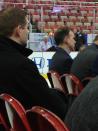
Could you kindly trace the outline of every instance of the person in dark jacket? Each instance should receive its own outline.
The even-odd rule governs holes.
[[[47,83],[43,77],[40,74],[34,62],[27,58],[33,52],[29,49],[25,48],[28,36],[28,23],[27,14],[24,10],[16,8],[9,8],[5,10],[0,14],[0,94],[3,93],[7,93],[11,95],[20,101],[26,109],[30,108],[35,105],[42,106],[53,112],[57,115],[62,119],[64,119],[66,112],[66,104],[64,100],[53,90],[49,88]]]
[[[93,79],[84,89],[81,93],[75,100],[72,105],[67,114],[65,120],[66,125],[68,126],[70,131],[97,131],[98,129],[98,75],[95,79],[94,77]]]
[[[74,34],[70,29],[66,28],[60,28],[60,30],[59,28],[55,34],[54,33],[54,38],[56,42],[57,46],[56,49],[56,53],[54,54],[52,58],[51,63],[49,66],[49,70],[53,70],[57,72],[61,75],[66,74],[64,73],[69,73],[70,71],[71,66],[73,62],[73,60],[69,54],[70,54],[70,51],[73,51],[75,46]]]
[[[86,41],[85,38],[85,34],[78,30],[77,31],[75,34],[75,38],[76,42],[75,46],[75,50],[78,51],[80,50],[81,46],[85,45]]]
[[[92,77],[92,66],[96,57],[98,54],[98,35],[97,35],[94,40],[94,43],[91,43],[93,44],[87,47],[76,56],[78,57],[75,58],[71,68],[71,73],[72,73],[78,77],[81,81],[85,78],[88,77]]]

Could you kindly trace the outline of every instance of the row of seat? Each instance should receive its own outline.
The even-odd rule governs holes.
[[[94,29],[96,28],[92,26],[81,26],[69,25],[71,23],[68,23],[67,27],[71,27],[71,29],[80,29],[85,32],[89,34],[89,33],[94,32],[94,33],[98,33],[98,28]],[[58,28],[62,26],[60,25],[55,25],[53,26],[46,26],[42,27],[44,32],[48,32],[53,31],[54,33],[57,29]],[[93,32],[93,30],[94,30],[94,31]]]
[[[9,2],[16,3],[20,3],[25,2],[23,3],[27,2],[23,0],[4,0],[4,2]]]
[[[55,89],[56,89],[63,99],[66,98],[67,98],[67,102],[68,110],[69,110],[71,106],[74,101],[80,94],[84,88],[88,83],[90,81],[94,78],[90,77],[86,77],[86,78],[82,80],[82,82],[78,79],[79,78],[72,74],[64,74],[60,76],[58,73],[58,72],[51,70],[53,71],[50,71],[47,73],[48,79],[52,88]]]
[[[67,12],[68,11],[64,12],[62,11],[58,13],[54,11],[53,13],[52,10],[44,10],[43,13],[44,16],[50,15],[53,16],[57,16],[58,18],[58,14],[60,16],[68,16],[66,17],[70,16],[74,16],[74,17],[78,16],[87,17],[85,16],[90,17],[94,17],[94,13],[93,12],[91,13],[83,11],[79,12],[80,13],[76,12],[77,13]],[[34,15],[41,15],[41,9],[39,8],[38,10],[34,9],[31,10],[31,14]],[[98,17],[98,10],[95,15],[95,17]]]
[[[66,21],[62,22],[64,21],[57,21],[55,22],[51,21],[43,22],[39,22],[36,20],[34,21],[37,21],[39,26],[46,27],[50,26],[48,27],[50,28],[54,26],[65,26],[63,25],[68,26],[77,26],[86,28],[92,28],[93,27],[92,23],[90,22],[80,22]],[[97,22],[94,23],[96,29],[97,25],[98,19]],[[91,27],[91,26],[92,26],[92,27]]]
[[[58,13],[51,13],[52,11],[50,8],[49,11],[47,7],[47,9],[44,9],[43,16],[40,16],[42,15],[38,12],[32,12],[32,11],[31,9],[33,21],[37,21],[39,24],[42,19],[43,22],[47,22],[51,24],[47,25],[49,24],[45,25],[47,24],[40,25],[43,26],[45,31],[48,32],[46,31],[51,30],[52,27],[53,31],[55,31],[58,26],[62,26],[66,24],[68,26],[75,26],[80,28],[84,30],[87,30],[88,34],[90,30],[96,30],[98,29],[97,22],[98,24],[98,19],[97,15],[98,17],[97,11],[94,17],[94,9],[92,8],[91,7],[89,13],[88,10],[86,8],[82,10],[82,8],[80,8],[79,14],[77,8],[76,10],[70,9],[70,12],[69,9],[67,10],[62,11]],[[39,11],[40,9],[41,8],[37,9]],[[77,12],[74,12],[75,11]],[[49,15],[50,14],[52,15]]]
[[[71,4],[72,3],[76,4],[79,3],[79,1],[77,0],[53,0],[55,1],[47,0],[48,1],[42,0],[29,0],[29,4],[30,3],[36,4],[34,3],[41,4],[45,3],[48,4],[53,4],[54,3],[59,4],[57,3],[61,4],[66,3]],[[24,2],[25,3],[27,1],[23,0],[4,0],[4,2],[11,2],[15,3],[14,2],[16,3],[21,2],[19,3]],[[90,0],[80,0],[80,2],[87,2],[93,2]],[[95,2],[96,2],[97,1],[95,1]],[[93,3],[91,3],[91,4],[92,4]],[[94,1],[94,0],[93,0],[93,1]]]
[[[91,80],[92,80],[92,77],[88,77],[82,80],[82,83],[79,79],[79,78],[72,74],[65,74],[61,76],[57,73],[59,72],[53,71],[49,71],[47,74],[47,76],[51,85],[52,88],[55,88],[61,91],[66,95],[69,95],[78,96],[84,88],[87,83]]]
[[[15,99],[15,98],[10,95],[6,94],[1,94],[0,97],[0,130],[2,126],[6,131],[47,131],[45,130],[50,131],[69,131],[68,127],[66,126],[65,125],[60,118],[58,118],[55,114],[44,108],[39,106],[36,106],[31,109],[26,111],[19,101]],[[72,74],[65,74],[61,76],[56,72],[52,71],[49,71],[47,74],[51,84],[52,88],[59,90],[59,92],[63,92],[63,94],[68,95],[78,96],[80,94],[84,87],[83,85],[77,77]],[[85,78],[86,82],[87,82],[93,78]]]
[[[53,22],[57,21],[56,22],[60,23],[60,21],[62,22],[66,22],[66,25],[69,26],[81,26],[81,29],[84,29],[88,31],[89,33],[89,30],[98,29],[97,23],[98,21],[98,12],[96,7],[95,11],[96,10],[95,18],[93,17],[94,15],[94,9],[92,6],[91,8],[92,4],[89,8],[83,7],[79,8],[78,6],[72,7],[72,9],[70,9],[71,7],[67,9],[63,8],[65,9],[59,13],[59,17],[57,14],[58,13],[51,13],[53,8],[53,4],[52,6],[49,5],[50,0],[46,1],[40,0],[41,1],[37,0],[30,0],[28,4],[24,3],[27,1],[21,0],[23,1],[17,0],[5,0],[5,2],[10,2],[12,3],[7,3],[10,7],[10,4],[12,4],[11,6],[17,6],[21,8],[24,8],[26,6],[27,9],[30,9],[30,11],[33,17],[33,20],[36,21],[41,22],[39,21],[44,21],[48,22],[47,21]],[[54,25],[55,25],[54,23],[53,27],[50,27],[49,26],[49,30],[47,25],[45,28],[44,26],[44,30],[46,31],[51,30],[51,28],[55,31],[58,26],[55,29]],[[45,2],[46,5],[43,5],[43,16],[41,16],[41,2]],[[54,2],[59,2],[59,3],[56,4],[60,5],[60,2],[62,3],[63,3],[63,5],[66,4],[66,0],[65,3],[62,1],[53,1]],[[69,3],[75,5],[73,4],[77,4],[73,1],[69,1]],[[95,25],[95,27],[92,26],[92,22],[94,21]],[[32,2],[36,2],[36,6],[34,3],[32,5]],[[89,13],[88,11],[93,11]],[[18,3],[19,4],[14,4],[14,3]],[[84,26],[87,26],[85,29]],[[46,3],[47,2],[48,2],[48,4]],[[50,13],[51,15],[48,14]],[[84,4],[86,4],[85,2]],[[86,16],[86,20],[85,18]],[[57,24],[59,25],[61,24]],[[37,12],[38,11],[40,12]]]
[[[28,5],[28,7],[31,6],[36,5],[34,6],[39,5],[43,5],[41,6],[50,5],[51,6],[56,5],[60,5],[65,6],[63,5],[70,6],[81,6],[79,5],[83,6],[87,6],[91,7],[92,6],[96,6],[97,8],[98,4],[98,3],[89,1],[85,1],[87,2],[80,0],[82,1],[72,1],[74,0],[70,1],[66,1],[54,0],[55,1],[47,0],[49,1],[41,0],[35,0],[37,1],[31,0],[32,1],[29,0],[28,2],[25,0],[6,0],[3,2],[10,4],[14,4],[15,2],[16,6],[18,4]]]
[[[78,78],[72,74],[65,74],[61,76],[55,71],[49,71],[47,74],[49,80],[52,87],[53,88],[57,88],[62,91],[63,91],[64,94],[68,95],[73,94],[71,95],[78,96],[80,94],[83,89],[84,88],[82,84]]]
[[[69,131],[69,130],[65,125],[60,118],[58,118],[55,114],[44,108],[39,106],[36,106],[31,109],[26,111],[19,101],[15,99],[15,98],[8,94],[1,94],[0,97],[0,130],[9,131]]]

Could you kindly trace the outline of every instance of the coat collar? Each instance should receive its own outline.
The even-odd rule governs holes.
[[[0,44],[4,44],[4,46],[8,46],[13,48],[20,52],[21,54],[27,57],[31,54],[32,54],[33,51],[31,49],[25,48],[25,47],[10,39],[9,38],[0,36]]]
[[[66,49],[60,48],[62,47],[57,47],[57,50],[60,51],[65,52],[69,55],[70,54],[68,50]]]

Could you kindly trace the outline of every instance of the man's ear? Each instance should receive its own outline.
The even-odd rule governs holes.
[[[21,26],[17,26],[14,31],[14,34],[19,37],[21,34],[22,29]]]
[[[65,36],[64,40],[64,44],[65,42],[67,45],[68,37],[69,36]]]

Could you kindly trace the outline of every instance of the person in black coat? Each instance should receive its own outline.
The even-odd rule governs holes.
[[[95,79],[94,77],[93,79],[84,89],[81,93],[75,100],[72,105],[67,114],[65,120],[66,125],[68,126],[70,131],[97,131],[98,129],[98,75]]]
[[[85,43],[85,36],[81,31],[77,30],[77,32],[75,34],[75,38],[76,42],[75,46],[75,50],[78,51],[80,50],[81,46],[85,45],[86,41]]]
[[[87,47],[76,56],[78,57],[75,58],[71,68],[71,73],[77,76],[81,81],[85,78],[88,77],[92,77],[92,66],[95,59],[98,54],[98,35],[97,35],[94,40],[94,43],[91,43],[93,44]]]
[[[73,60],[69,54],[70,54],[70,51],[74,50],[75,45],[74,34],[70,29],[66,28],[60,28],[60,30],[59,28],[55,34],[54,33],[54,38],[57,45],[56,49],[56,53],[54,54],[52,58],[51,63],[49,66],[49,70],[53,70],[57,72],[61,75],[67,73],[71,72],[70,71],[71,66],[73,62]]]
[[[27,13],[23,10],[16,8],[9,8],[5,10],[4,10],[0,16],[0,94],[3,93],[7,93],[11,95],[20,101],[26,109],[28,109],[35,105],[42,106],[53,112],[57,115],[62,119],[64,119],[66,112],[66,104],[64,100],[53,90],[49,88],[47,83],[43,77],[40,74],[34,62],[27,58],[33,52],[29,49],[25,48],[27,39],[28,37],[28,24]]]

